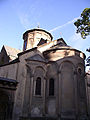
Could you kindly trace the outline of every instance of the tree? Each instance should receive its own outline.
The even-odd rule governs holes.
[[[78,20],[73,24],[77,27],[77,33],[80,33],[82,38],[85,39],[86,37],[86,36],[90,35],[90,8],[85,8],[81,14],[81,18],[80,19],[76,19]]]
[[[77,27],[77,31],[76,32],[81,34],[81,36],[84,40],[86,37],[86,36],[90,35],[90,8],[85,8],[81,14],[81,18],[80,19],[76,19],[78,20],[73,24]],[[87,63],[86,66],[90,66],[90,56],[86,59]],[[86,51],[90,52],[90,48],[86,50]]]

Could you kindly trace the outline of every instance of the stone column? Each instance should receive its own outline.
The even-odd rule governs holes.
[[[79,107],[78,103],[79,105],[78,100],[78,82],[77,75],[77,71],[75,69],[74,74],[74,93],[75,97],[74,95],[75,100],[74,98],[75,104],[75,112],[77,118],[78,115],[78,105]]]
[[[86,93],[85,83],[84,74],[80,75],[81,76],[78,75],[79,84],[78,82],[79,86],[79,106],[80,118],[86,118],[87,116],[87,106]]]
[[[46,77],[44,77],[43,88],[43,115],[47,114],[45,112],[46,108],[45,105],[46,107],[45,101],[46,103]]]
[[[29,104],[30,98],[30,90],[31,80],[30,75],[31,77],[30,73],[31,75],[31,70],[29,66],[27,66],[27,73],[25,86],[24,99],[23,105],[23,109],[22,114],[23,112],[22,116],[27,117],[29,112],[30,107],[29,109],[30,106],[30,102]]]
[[[30,75],[31,82],[30,87],[30,91],[29,104],[29,111],[28,116],[31,116],[31,109],[32,101],[33,89],[33,80],[34,74],[32,73],[31,77]]]
[[[62,84],[61,75],[61,71],[59,69],[58,73],[59,79],[58,86],[59,84],[58,93],[58,97],[59,95],[58,100],[59,98],[58,103],[58,113],[60,117],[61,111],[61,103],[62,105],[61,100],[62,94],[61,90],[62,92]]]

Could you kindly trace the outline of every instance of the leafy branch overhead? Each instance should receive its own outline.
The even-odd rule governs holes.
[[[73,24],[77,27],[77,31],[76,32],[81,34],[81,36],[84,40],[86,37],[86,36],[90,35],[90,8],[85,8],[81,14],[81,15],[80,19],[76,19],[78,20]]]

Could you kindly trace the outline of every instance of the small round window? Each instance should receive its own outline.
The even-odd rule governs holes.
[[[82,72],[81,68],[78,68],[78,72],[81,76]]]

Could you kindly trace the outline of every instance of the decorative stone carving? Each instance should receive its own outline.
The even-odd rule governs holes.
[[[31,111],[31,115],[34,116],[32,115],[39,116],[41,114],[40,109],[38,107],[34,107]]]

